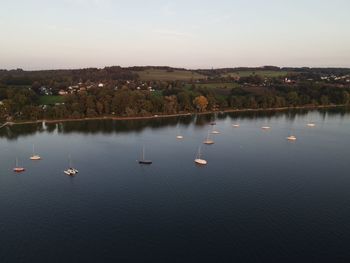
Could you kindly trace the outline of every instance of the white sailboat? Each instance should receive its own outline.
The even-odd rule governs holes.
[[[293,130],[291,126],[289,133],[289,136],[285,138],[289,141],[296,141],[296,139],[297,139],[295,135],[293,135]]]
[[[64,171],[65,174],[71,176],[75,176],[79,171],[75,168],[73,168],[70,154],[69,156],[69,168],[65,170]]]
[[[240,124],[233,124],[231,125],[235,128],[239,128],[240,126]]]
[[[215,130],[215,125],[213,125],[213,128],[211,133],[214,134],[219,134],[221,133],[217,130]]]
[[[177,134],[176,139],[180,140],[184,139],[184,137],[181,133],[180,130],[179,125],[178,123],[176,129],[177,127]]]
[[[31,155],[30,160],[35,160],[33,161],[41,160],[41,157],[39,155],[35,154],[35,147],[33,143],[33,148],[32,157]]]
[[[199,147],[195,160],[194,160],[196,164],[202,165],[206,165],[207,163],[207,161],[201,158],[201,147]]]
[[[215,143],[214,142],[211,138],[210,140],[210,131],[208,131],[208,133],[207,137],[204,141],[203,143],[207,145],[211,145]]]
[[[291,135],[287,137],[287,140],[292,141],[296,141],[297,140],[296,136],[292,135]]]
[[[311,122],[307,124],[308,127],[312,127],[311,128],[316,126],[315,123]]]

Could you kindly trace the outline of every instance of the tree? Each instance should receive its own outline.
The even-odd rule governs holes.
[[[329,104],[329,100],[328,96],[322,95],[320,101],[322,105],[328,105]]]
[[[298,92],[293,91],[291,93],[290,91],[287,95],[287,99],[289,106],[297,106],[299,102],[299,97],[297,93]]]
[[[193,103],[200,112],[201,112],[205,111],[207,107],[209,102],[208,101],[206,97],[201,95],[201,96],[196,97],[193,101]]]
[[[350,102],[350,96],[349,92],[345,91],[343,91],[342,96],[342,103],[346,105],[348,105]]]

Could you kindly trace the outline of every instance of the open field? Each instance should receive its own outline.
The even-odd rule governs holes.
[[[39,100],[39,104],[44,105],[48,105],[58,103],[60,103],[64,102],[64,97],[62,96],[40,96]]]
[[[221,75],[224,77],[238,77],[236,76],[242,77],[246,77],[254,75],[258,75],[262,77],[271,77],[269,78],[276,77],[283,77],[285,76],[290,72],[286,71],[273,71],[263,70],[260,70],[256,71],[237,71]]]
[[[220,90],[228,89],[237,88],[241,86],[237,83],[222,83],[218,82],[216,83],[198,83],[194,84],[197,88],[201,88],[218,89],[222,89]],[[190,89],[192,85],[193,84],[187,84],[183,87],[186,89]]]
[[[201,87],[214,88],[224,88],[222,89],[226,88],[230,89],[232,88],[236,88],[240,86],[238,83],[202,83],[200,84],[196,84],[197,87]]]
[[[188,81],[192,80],[205,79],[206,77],[200,74],[189,71],[182,70],[178,70],[170,71],[158,69],[146,69],[148,70],[140,71],[136,71],[136,72],[139,76],[141,80],[146,81],[156,80],[165,81],[179,80]]]

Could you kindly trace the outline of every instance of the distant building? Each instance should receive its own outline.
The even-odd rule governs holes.
[[[99,83],[98,86],[99,87],[101,88],[105,86],[104,85],[103,83]]]
[[[60,90],[58,93],[59,95],[64,96],[68,94],[68,92],[64,90]]]

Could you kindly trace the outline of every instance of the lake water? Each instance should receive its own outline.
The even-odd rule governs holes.
[[[350,262],[350,112],[342,109],[324,111],[307,111],[243,113],[191,116],[163,119],[128,121],[113,121],[109,120],[14,126],[0,129],[0,262],[230,262]],[[208,124],[214,119],[221,134],[212,136],[216,144],[209,146],[201,144],[212,127]],[[68,165],[68,154],[79,173],[75,178],[66,176],[63,171]],[[146,149],[146,158],[153,160],[152,166],[141,166],[137,163],[143,144]],[[193,163],[199,145],[208,165],[200,168]],[[12,171],[16,157],[26,169],[25,173],[15,175]],[[31,163],[32,143],[44,160]],[[291,134],[297,136],[297,141],[291,143],[285,139]],[[310,129],[305,125],[312,120],[317,126]],[[272,126],[270,131],[262,131],[261,126]],[[184,140],[175,139],[178,134],[184,135]],[[241,128],[232,128],[233,123],[239,123]]]

